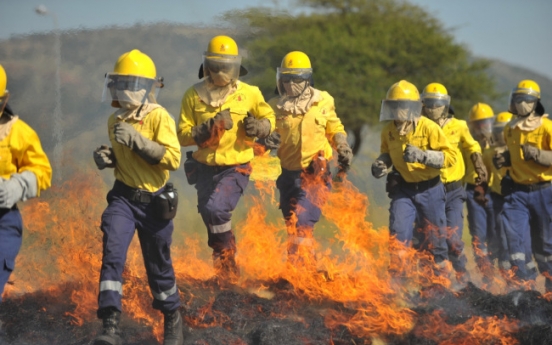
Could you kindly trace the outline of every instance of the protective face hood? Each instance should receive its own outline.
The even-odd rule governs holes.
[[[118,90],[114,91],[116,92],[117,99],[121,107],[125,109],[133,109],[139,107],[143,103],[147,103],[146,94],[146,90],[143,90],[138,91]]]

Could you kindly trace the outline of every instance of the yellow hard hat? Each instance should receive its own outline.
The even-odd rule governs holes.
[[[238,56],[238,47],[235,41],[229,36],[220,35],[213,37],[209,43],[207,50],[207,53],[219,54],[224,55],[229,55]]]
[[[431,94],[448,95],[448,94],[447,90],[443,84],[437,83],[434,82],[427,85],[424,89],[422,94]]]
[[[494,114],[492,108],[488,105],[484,103],[476,103],[471,109],[469,113],[469,120],[470,122],[482,120],[492,118],[494,117]]]
[[[152,79],[155,79],[156,75],[156,69],[155,65],[152,60],[149,56],[136,49],[129,52],[125,53],[119,57],[115,65],[114,69],[114,73],[121,75],[125,75],[140,76]]]
[[[2,97],[4,96],[6,92],[7,82],[7,76],[5,71],[2,65],[0,65],[0,97]]]
[[[407,100],[420,101],[420,96],[418,90],[413,84],[405,80],[401,80],[390,87],[386,95],[386,100]]]
[[[496,116],[495,123],[498,124],[504,124],[510,122],[512,118],[512,113],[508,112],[501,112]]]
[[[516,88],[511,92],[514,93],[522,93],[532,95],[540,99],[540,88],[538,84],[534,81],[532,80],[523,80],[518,83],[518,84]]]
[[[304,53],[300,51],[292,51],[285,55],[281,63],[281,68],[292,69],[308,69],[312,68],[310,60],[308,56]]]

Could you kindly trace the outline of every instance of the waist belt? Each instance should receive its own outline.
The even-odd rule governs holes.
[[[444,184],[445,188],[446,191],[449,192],[458,189],[462,187],[462,183],[460,180]]]
[[[542,182],[531,184],[526,185],[522,184],[519,184],[514,182],[513,187],[514,185],[514,190],[518,191],[529,192],[536,191],[547,188],[551,186],[551,182],[549,181],[545,181],[547,182]]]
[[[133,188],[128,186],[121,182],[117,180],[115,183],[115,187],[116,191],[126,198],[132,202],[147,203],[151,203],[155,194],[145,190]]]
[[[440,177],[441,176],[436,176],[436,177],[429,180],[418,182],[411,183],[403,180],[401,184],[401,187],[417,191],[424,191],[431,188],[435,186],[441,182]]]

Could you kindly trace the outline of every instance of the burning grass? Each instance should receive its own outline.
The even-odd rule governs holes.
[[[552,303],[535,291],[495,291],[497,285],[488,284],[492,294],[471,284],[456,293],[449,289],[451,280],[433,274],[431,258],[408,248],[402,248],[405,268],[401,280],[392,279],[387,275],[389,245],[397,249],[400,244],[390,241],[387,228],[375,229],[367,219],[368,199],[347,180],[334,185],[331,194],[319,195],[325,219],[319,227],[330,226],[333,236],[316,247],[317,258],[316,267],[293,267],[286,261],[287,229],[277,210],[273,181],[256,181],[254,191],[243,199],[247,213],[244,221],[237,223],[239,279],[231,283],[218,281],[208,259],[204,258],[206,244],[197,236],[187,236],[173,245],[172,254],[183,304],[181,311],[186,325],[186,344],[535,344],[552,344]],[[95,316],[101,255],[100,215],[104,208],[107,188],[95,172],[82,172],[61,186],[55,187],[42,197],[24,204],[25,243],[0,310],[4,341],[9,344],[88,344],[101,326]],[[150,308],[151,300],[139,247],[135,239],[130,248],[125,271],[123,329],[126,344],[157,344],[162,337],[162,315]],[[507,281],[497,275],[495,279],[505,288]],[[315,238],[320,239],[321,231],[315,230]]]

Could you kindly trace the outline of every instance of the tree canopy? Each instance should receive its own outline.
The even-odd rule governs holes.
[[[421,93],[426,84],[437,82],[444,84],[452,98],[452,104],[460,118],[464,118],[472,105],[477,102],[490,102],[497,97],[493,82],[486,72],[489,62],[483,59],[475,59],[466,48],[455,42],[451,34],[439,20],[420,7],[404,1],[392,0],[299,0],[298,4],[309,10],[295,16],[288,12],[276,12],[263,8],[253,8],[245,12],[232,12],[225,15],[228,20],[250,28],[250,35],[245,43],[248,57],[244,62],[252,73],[251,83],[259,86],[267,98],[274,96],[275,72],[285,54],[295,50],[304,51],[310,58],[313,66],[315,87],[329,92],[335,99],[337,112],[347,130],[352,131],[357,139],[353,150],[358,152],[361,142],[360,134],[363,126],[377,123],[379,119],[380,104],[390,86],[401,79],[405,79],[415,84]]]

